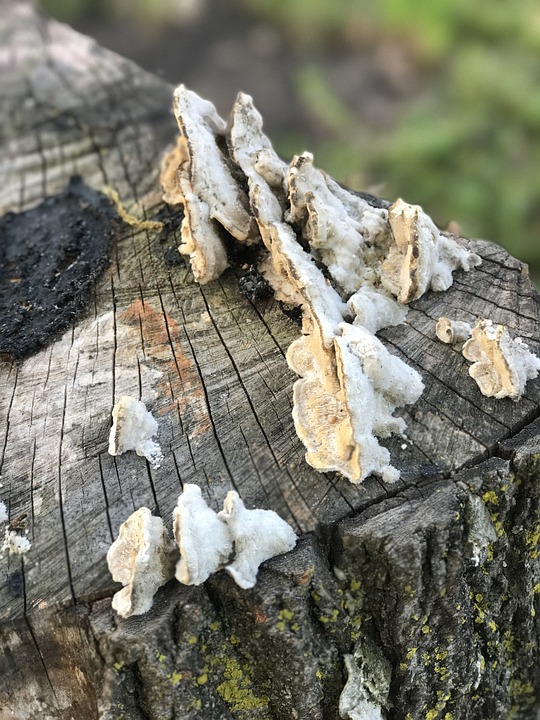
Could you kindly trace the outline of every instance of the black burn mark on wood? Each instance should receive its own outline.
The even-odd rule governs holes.
[[[168,266],[185,265],[185,261],[179,252],[178,247],[181,242],[181,226],[184,216],[183,206],[179,205],[166,205],[150,219],[163,223],[163,228],[157,236],[156,241],[158,252]]]
[[[0,218],[0,353],[7,353],[18,360],[27,357],[44,347],[81,315],[95,281],[109,264],[108,253],[111,242],[120,221],[109,201],[104,195],[86,186],[80,178],[74,176],[67,187],[58,194],[47,198],[37,207],[21,213],[8,213]]]

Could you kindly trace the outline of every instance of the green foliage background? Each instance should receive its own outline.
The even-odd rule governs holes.
[[[372,38],[404,37],[424,78],[424,92],[408,101],[395,126],[379,130],[362,126],[341,104],[324,78],[324,67],[305,71],[298,80],[300,92],[331,130],[328,140],[315,149],[318,164],[343,181],[355,174],[360,166],[363,185],[383,185],[383,194],[421,204],[440,223],[456,220],[465,234],[494,240],[531,265],[532,272],[540,279],[540,4],[535,0],[376,0],[337,0],[244,0],[245,5],[260,12],[292,34],[301,25],[304,31],[295,39],[309,46],[340,42],[354,42],[355,32],[365,40],[367,26]]]
[[[316,163],[339,179],[361,189],[379,186],[379,192],[390,199],[399,196],[422,205],[441,226],[454,219],[466,235],[493,239],[530,264],[537,282],[540,278],[540,2],[534,0],[352,0],[232,0],[247,13],[277,28],[303,59],[294,79],[300,98],[326,130],[318,139],[299,134],[274,139],[284,157],[307,148],[315,153]],[[361,121],[339,96],[326,73],[324,59],[330,52],[372,47],[385,42],[398,42],[405,47],[421,83],[421,90],[403,98],[401,109],[390,125],[378,128]],[[149,17],[165,17],[167,6],[180,0],[133,0],[130,12],[146,23]],[[45,9],[55,16],[64,15],[68,20],[91,0],[44,0]]]

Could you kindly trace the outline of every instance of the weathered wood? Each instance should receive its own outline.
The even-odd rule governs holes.
[[[116,227],[109,267],[97,282],[86,315],[53,343],[18,364],[5,356],[0,367],[0,495],[13,519],[25,513],[32,549],[27,555],[0,558],[0,610],[3,657],[0,661],[0,717],[104,718],[334,718],[344,681],[343,656],[355,652],[368,673],[390,664],[390,695],[380,699],[384,717],[399,718],[531,718],[539,681],[539,638],[530,613],[538,581],[538,442],[517,433],[539,415],[540,381],[531,382],[520,403],[483,398],[469,375],[462,355],[435,340],[434,325],[439,315],[484,316],[505,324],[538,351],[540,347],[540,305],[525,266],[491,243],[470,241],[484,263],[475,273],[458,273],[448,293],[429,293],[410,308],[407,324],[380,333],[389,347],[419,370],[427,387],[419,402],[403,415],[408,423],[406,450],[400,437],[387,442],[403,480],[390,487],[371,477],[358,488],[337,476],[319,474],[307,466],[291,419],[292,376],[283,355],[299,329],[272,299],[250,301],[241,291],[234,271],[200,288],[176,251],[179,234],[166,223],[162,231],[141,223]],[[58,23],[40,18],[28,5],[2,6],[0,98],[0,208],[20,213],[65,188],[74,173],[98,191],[109,185],[118,193],[127,212],[144,220],[171,217],[161,202],[157,179],[160,155],[175,135],[169,86]],[[119,623],[111,615],[110,598],[115,589],[104,556],[123,519],[144,504],[168,519],[184,482],[196,482],[216,509],[231,486],[237,488],[248,505],[273,508],[304,536],[294,553],[268,563],[255,590],[242,592],[220,573],[199,589],[172,584],[163,589],[149,615]],[[115,459],[106,453],[112,405],[125,392],[142,398],[158,418],[165,463],[156,471],[132,453]],[[473,565],[474,547],[485,540],[483,563]],[[491,531],[475,515],[477,507],[485,507]]]

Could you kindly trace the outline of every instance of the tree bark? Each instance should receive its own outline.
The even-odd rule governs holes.
[[[485,720],[536,717],[540,684],[539,609],[540,381],[532,381],[520,402],[483,398],[469,375],[462,354],[436,341],[433,325],[440,315],[482,316],[505,324],[537,351],[540,347],[540,303],[524,265],[490,242],[469,242],[484,262],[475,272],[458,274],[446,293],[429,293],[411,306],[406,324],[379,333],[389,348],[421,372],[426,388],[421,398],[404,416],[408,424],[406,450],[400,437],[386,443],[403,478],[390,486],[373,477],[356,487],[337,475],[317,473],[307,465],[291,419],[293,377],[283,355],[300,330],[272,298],[252,299],[240,291],[242,270],[228,270],[219,281],[198,287],[178,252],[177,212],[160,202],[159,158],[176,133],[169,86],[64,26],[39,16],[29,5],[7,3],[1,8],[0,143],[2,242],[5,254],[19,236],[38,238],[46,248],[60,248],[51,277],[70,277],[76,305],[13,308],[14,288],[20,281],[6,260],[0,281],[4,318],[16,318],[22,330],[40,325],[40,346],[3,354],[0,366],[0,499],[8,506],[10,528],[29,534],[30,552],[0,558],[0,719],[111,720],[258,718],[270,720],[332,718],[407,720]],[[142,504],[169,520],[183,483],[200,484],[209,503],[217,510],[227,490],[237,488],[247,505],[274,509],[302,535],[295,550],[265,564],[255,588],[243,591],[223,572],[196,588],[170,583],[159,591],[150,613],[123,621],[111,611],[111,595],[118,589],[108,573],[105,555],[122,522]],[[132,452],[116,459],[106,453],[111,408],[123,393],[142,398],[158,419],[165,460],[157,471]],[[99,258],[64,255],[82,222],[92,234],[94,221],[109,238]],[[106,186],[118,193],[123,209],[115,219],[99,194]],[[82,176],[84,190],[73,189],[72,175]]]

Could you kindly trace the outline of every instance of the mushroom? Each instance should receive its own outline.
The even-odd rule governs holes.
[[[274,290],[276,299],[302,308],[302,336],[293,342],[286,353],[288,365],[301,377],[295,383],[293,417],[297,433],[306,447],[306,461],[319,471],[336,470],[357,483],[374,471],[390,481],[399,473],[390,466],[388,453],[376,439],[404,429],[404,421],[392,415],[397,406],[416,401],[423,387],[419,374],[389,354],[374,336],[379,329],[404,322],[406,310],[403,306],[430,288],[441,291],[451,285],[453,269],[475,267],[481,260],[441,232],[421,209],[399,200],[389,208],[372,206],[362,197],[343,188],[315,166],[309,152],[295,157],[289,167],[279,158],[262,129],[262,119],[248,95],[240,93],[233,108],[227,151],[224,144],[225,125],[212,106],[180,86],[175,93],[175,112],[184,138],[176,151],[180,165],[176,175],[167,164],[163,171],[165,190],[177,182],[184,199],[183,252],[189,252],[195,277],[202,283],[216,276],[226,264],[223,247],[212,221],[217,220],[240,240],[247,241],[258,234],[249,227],[244,215],[255,219],[264,249],[258,267]],[[372,357],[377,360],[403,391],[386,388]]]
[[[395,242],[381,266],[381,278],[383,286],[395,295],[400,302],[407,303],[420,297],[429,289],[437,291],[447,290],[453,282],[452,272],[460,267],[468,271],[482,262],[479,256],[466,250],[449,237],[442,234],[420,206],[407,204],[399,198],[388,210],[388,219]]]
[[[145,613],[151,608],[156,591],[173,577],[177,551],[166,530],[160,517],[153,516],[148,508],[142,507],[135,512],[120,526],[119,535],[107,552],[107,561],[113,580],[121,583],[125,587],[115,594],[112,601],[112,608],[124,618]]]
[[[437,338],[443,343],[456,345],[464,342],[470,338],[471,336],[472,329],[469,323],[461,321],[456,321],[446,317],[440,317],[436,324],[435,330]]]
[[[302,223],[304,237],[308,240],[314,256],[323,262],[338,287],[348,296],[357,291],[367,280],[372,281],[376,280],[376,269],[373,262],[374,245],[381,244],[387,249],[391,238],[384,209],[372,208],[364,199],[345,190],[327,175],[313,166],[313,156],[308,152],[294,158],[289,167],[288,180],[291,222]],[[364,225],[365,216],[370,216],[366,229]],[[378,224],[378,233],[374,227],[375,216]],[[366,243],[365,235],[369,235],[370,242]],[[384,249],[381,253],[381,260],[384,255]]]
[[[463,356],[473,363],[469,369],[469,373],[476,382],[483,395],[499,399],[507,397],[517,401],[521,398],[528,380],[536,378],[540,369],[540,358],[529,351],[528,347],[520,338],[512,339],[506,327],[502,325],[494,325],[490,319],[480,319],[472,331],[472,338],[465,343],[462,349]]]
[[[255,222],[248,210],[247,197],[234,176],[235,170],[227,154],[222,149],[226,125],[212,104],[181,85],[175,89],[173,108],[181,133],[179,144],[163,162],[161,177],[165,193],[164,199],[180,200],[184,206],[184,219],[182,223],[180,252],[189,255],[192,269],[196,281],[202,284],[218,278],[228,265],[226,249],[217,226],[216,221],[241,243],[250,244],[259,241]],[[178,160],[179,164],[175,175],[174,166]]]
[[[115,457],[133,449],[140,456],[144,456],[154,468],[159,468],[163,458],[160,446],[150,438],[158,432],[158,425],[152,414],[147,410],[144,403],[128,395],[123,395],[115,405],[112,412],[113,424],[110,430],[108,452]]]
[[[297,541],[297,536],[289,525],[273,511],[260,509],[248,510],[236,491],[231,491],[227,494],[224,504],[224,509],[218,514],[219,518],[226,522],[234,542],[235,557],[233,562],[225,568],[241,588],[247,589],[255,586],[259,567],[263,562],[273,557],[287,552],[293,549]]]
[[[181,583],[189,585],[199,585],[206,581],[208,577],[226,564],[232,552],[233,543],[228,526],[220,516],[208,506],[202,496],[201,490],[197,485],[186,483],[173,514],[174,535],[180,551],[180,559],[176,567],[176,577]]]
[[[269,254],[266,277],[276,291],[278,298],[289,297],[302,307],[302,336],[292,343],[286,354],[288,364],[300,377],[293,386],[293,417],[297,433],[306,447],[306,461],[319,471],[337,470],[354,482],[360,482],[372,470],[394,480],[397,470],[384,471],[389,463],[388,451],[380,447],[371,430],[376,427],[379,435],[386,436],[395,428],[402,429],[404,424],[385,412],[384,417],[389,424],[385,428],[382,416],[365,430],[362,410],[352,413],[350,398],[354,393],[347,385],[362,375],[361,364],[358,358],[347,357],[348,365],[355,368],[345,377],[343,355],[351,355],[346,342],[339,345],[338,339],[343,333],[343,328],[352,326],[343,322],[349,311],[308,252],[303,249],[290,225],[284,221],[284,205],[281,194],[282,186],[278,183],[278,191],[266,181],[265,175],[275,178],[275,170],[280,161],[262,131],[262,120],[249,97],[241,94],[234,107],[231,131],[231,151],[235,160],[247,177],[252,207],[259,224],[261,236]],[[402,311],[391,308],[391,298],[385,298],[379,304],[385,304],[387,316],[383,323],[404,316]],[[354,201],[336,190],[337,195],[349,209],[354,207]],[[417,373],[409,369],[414,375],[414,389],[421,388],[421,380]],[[274,169],[272,173],[261,172],[264,151],[264,162]],[[328,180],[328,186],[335,190],[333,181]]]
[[[404,322],[408,311],[406,306],[398,302],[384,290],[375,288],[368,282],[349,298],[347,304],[350,314],[354,317],[353,324],[357,326],[362,326],[374,334],[381,329],[397,325]]]

